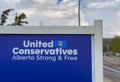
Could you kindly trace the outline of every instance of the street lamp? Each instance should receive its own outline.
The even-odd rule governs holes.
[[[78,24],[80,27],[80,1],[82,0],[79,0],[78,3]]]

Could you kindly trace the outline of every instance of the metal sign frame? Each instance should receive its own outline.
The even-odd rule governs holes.
[[[102,20],[96,20],[95,19],[94,24],[93,26],[79,26],[81,27],[77,26],[61,26],[63,27],[59,26],[43,26],[41,27],[37,26],[39,27],[31,26],[21,26],[23,27],[19,26],[21,27],[17,26],[0,26],[0,34],[90,34],[92,37],[92,45],[93,43],[92,48],[92,79],[93,81],[91,82],[103,82],[103,62],[102,47],[102,33],[103,35],[102,31],[103,25]]]

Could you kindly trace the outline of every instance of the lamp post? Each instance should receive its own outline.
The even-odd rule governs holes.
[[[82,0],[79,0],[78,3],[78,26],[80,26],[80,1]]]

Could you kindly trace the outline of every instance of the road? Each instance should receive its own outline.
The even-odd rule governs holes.
[[[104,66],[104,76],[109,77],[118,78],[119,80],[120,76],[120,71],[116,70],[115,69]]]
[[[104,69],[103,67],[104,71],[104,82],[120,82],[120,65],[118,61],[120,59],[116,59],[112,57],[105,56],[104,59]]]

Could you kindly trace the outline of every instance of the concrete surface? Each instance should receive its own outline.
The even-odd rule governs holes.
[[[104,82],[120,82],[120,57],[108,56],[104,56],[103,58],[104,66],[109,67],[107,68],[104,67]]]
[[[113,82],[109,79],[111,78],[108,78],[104,77],[104,82]]]
[[[104,77],[104,82],[120,82],[120,79],[109,77]]]

